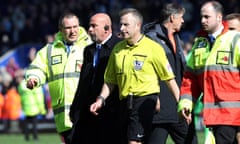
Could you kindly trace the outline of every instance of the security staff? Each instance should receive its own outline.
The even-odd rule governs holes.
[[[194,103],[203,91],[203,116],[204,124],[208,127],[210,127],[213,133],[217,144],[222,143],[236,143],[236,138],[237,128],[240,124],[240,100],[239,96],[240,90],[240,60],[240,34],[235,31],[229,31],[227,23],[222,21],[223,11],[222,5],[216,1],[208,1],[201,6],[201,22],[203,30],[198,33],[194,41],[194,43],[189,55],[187,63],[187,70],[185,71],[183,81],[181,87],[181,93],[179,105],[179,109],[182,113],[183,116],[189,124],[191,121],[191,113]]]
[[[229,28],[229,30],[234,30],[240,32],[240,13],[230,13],[232,14],[228,14],[226,17],[226,20],[228,24]],[[239,144],[240,142],[240,125],[237,129],[238,133],[237,131],[237,135],[236,137]]]
[[[86,46],[92,43],[90,38],[83,27],[79,26],[79,19],[75,14],[67,13],[60,17],[59,23],[59,27],[60,31],[56,34],[56,38],[53,43],[49,43],[40,50],[26,72],[27,87],[31,89],[38,86],[42,85],[47,82],[49,86],[50,95],[51,95],[52,104],[57,131],[59,133],[64,137],[66,143],[69,144],[68,138],[71,132],[72,124],[69,117],[70,106],[73,100],[78,83],[80,75],[81,68],[83,61],[83,51]]]
[[[226,17],[226,21],[227,21],[229,26],[229,30],[235,30],[239,32],[240,32],[240,13],[230,13],[232,14],[228,14]]]

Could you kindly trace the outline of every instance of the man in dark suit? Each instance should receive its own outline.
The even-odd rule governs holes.
[[[78,144],[76,143],[87,144],[111,144],[118,138],[117,129],[117,119],[118,97],[118,93],[117,89],[113,92],[111,96],[106,100],[106,104],[103,109],[99,112],[102,114],[98,117],[94,116],[89,110],[90,105],[96,100],[101,90],[104,80],[104,76],[105,68],[107,64],[109,56],[114,46],[119,40],[112,32],[112,26],[110,17],[104,13],[97,13],[91,17],[88,31],[94,43],[85,48],[84,55],[84,60],[81,73],[80,79],[75,97],[72,104],[70,111],[70,117],[74,124],[71,140],[72,138],[72,144]]]

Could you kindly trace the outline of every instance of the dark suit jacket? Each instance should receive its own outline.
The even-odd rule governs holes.
[[[74,143],[84,143],[86,139],[88,144],[95,143],[103,143],[107,144],[107,140],[112,136],[108,134],[114,133],[113,129],[116,124],[116,119],[117,111],[119,100],[118,93],[118,89],[114,90],[111,94],[106,101],[106,105],[101,109],[98,116],[94,116],[94,115],[90,113],[89,109],[91,104],[96,101],[97,96],[100,94],[104,80],[104,75],[105,69],[107,65],[109,57],[114,46],[120,39],[113,35],[101,48],[100,57],[98,64],[94,69],[93,64],[93,59],[94,53],[96,49],[96,42],[86,47],[84,53],[84,60],[81,72],[80,79],[78,86],[72,105],[70,109],[70,116],[74,123],[73,128],[73,134],[72,139]]]

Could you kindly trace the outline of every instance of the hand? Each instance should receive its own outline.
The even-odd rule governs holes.
[[[155,109],[157,113],[160,112],[160,100],[158,96],[156,103]]]
[[[94,101],[93,105],[92,103],[90,107],[90,112],[94,114],[94,115],[98,115],[98,112],[97,112],[102,106],[102,100],[101,99],[97,99],[95,103]]]
[[[186,121],[188,125],[192,122],[192,117],[191,113],[189,109],[184,108],[181,112],[183,117]]]
[[[37,80],[33,78],[30,78],[27,82],[26,86],[28,87],[26,88],[33,89],[37,84]]]

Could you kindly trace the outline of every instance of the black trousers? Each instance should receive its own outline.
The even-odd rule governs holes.
[[[189,125],[187,124],[185,120],[179,120],[179,122],[177,123],[169,123],[153,124],[153,126],[151,134],[149,139],[148,144],[166,144],[166,143],[168,136],[169,135],[176,144],[196,144],[198,143],[197,138],[194,122],[193,122]]]
[[[24,132],[25,140],[27,140],[28,142],[30,133],[30,131],[33,135],[33,139],[36,140],[38,139],[38,135],[37,124],[37,116],[27,116],[25,120],[24,121]],[[30,124],[32,124],[32,128],[30,130]]]
[[[71,136],[72,129],[65,131],[59,134],[64,138],[65,144],[70,144]]]
[[[71,139],[71,144],[120,144],[121,139],[118,127],[119,125],[117,119],[117,113],[114,111],[101,111],[98,116],[96,116],[91,113],[90,113],[89,109],[87,109],[81,113],[78,120],[73,124],[72,134]]]
[[[212,126],[210,129],[212,128],[213,133],[215,138],[216,144],[237,144],[236,136],[238,128],[238,126],[234,126],[220,125],[215,125],[217,126]]]
[[[157,94],[153,94],[151,95],[140,97],[136,96],[130,97],[132,96],[128,96],[128,98],[121,100],[120,104],[119,115],[119,119],[118,117],[119,122],[120,138],[121,144],[127,144],[129,140],[134,141],[138,141],[147,142],[149,137],[149,133],[151,132],[152,124],[152,119],[155,112],[155,108],[158,95]],[[139,135],[143,135],[143,137],[139,137]]]

